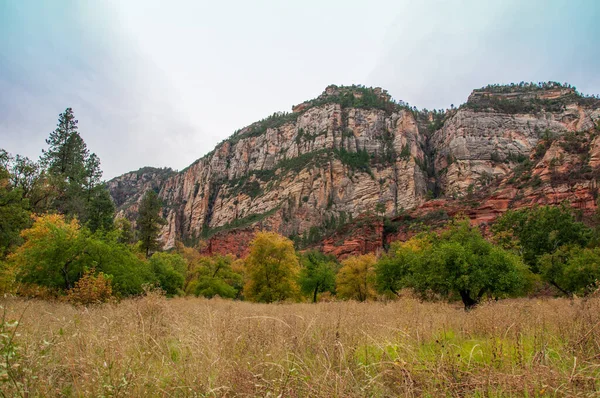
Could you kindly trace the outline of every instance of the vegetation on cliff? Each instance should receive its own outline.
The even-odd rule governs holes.
[[[538,113],[542,111],[553,112],[562,111],[566,105],[573,102],[588,106],[598,106],[600,102],[600,97],[596,95],[583,95],[568,83],[548,82],[532,83],[522,82],[518,84],[502,85],[490,85],[474,91],[471,97],[463,106],[477,111],[495,111],[509,114],[524,113]],[[561,95],[557,95],[546,99],[543,94],[552,90],[562,91]]]

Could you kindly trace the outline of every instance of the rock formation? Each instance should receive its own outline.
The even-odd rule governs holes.
[[[204,251],[243,255],[255,229],[274,230],[307,245],[320,245],[324,250],[341,256],[351,253],[371,251],[385,244],[393,234],[386,230],[382,220],[394,220],[443,211],[449,214],[461,210],[480,223],[490,221],[508,208],[570,199],[587,208],[595,204],[596,168],[600,166],[600,142],[596,137],[596,126],[600,117],[600,100],[582,96],[573,89],[552,83],[540,85],[489,86],[473,92],[464,106],[443,112],[420,111],[392,100],[386,91],[358,86],[346,87],[328,86],[321,96],[295,106],[292,113],[279,113],[239,130],[209,153],[182,171],[146,168],[114,178],[108,184],[120,215],[134,219],[140,198],[146,190],[155,188],[163,202],[163,217],[168,221],[161,234],[165,248],[173,247],[178,239],[190,245],[205,240]],[[467,210],[464,204],[478,198]]]

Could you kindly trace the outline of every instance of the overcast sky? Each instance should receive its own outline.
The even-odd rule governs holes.
[[[421,108],[444,108],[464,102],[471,90],[492,83],[552,80],[574,84],[582,93],[600,94],[600,0],[408,1],[404,0],[358,1],[313,1],[87,0],[0,0],[0,148],[37,158],[56,122],[59,113],[72,106],[88,148],[101,157],[105,179],[145,166],[184,168],[239,128],[278,111],[289,111],[291,106],[319,95],[328,84],[380,86],[387,89],[393,97]]]

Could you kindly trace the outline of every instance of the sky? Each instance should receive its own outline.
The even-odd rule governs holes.
[[[600,95],[600,2],[596,0],[424,0],[420,1],[398,0],[209,1],[195,0],[0,0],[0,148],[37,159],[61,112],[71,106],[79,123],[79,130],[89,149],[100,157],[106,179],[146,166],[182,169],[205,154],[238,129],[278,111],[290,111],[292,106],[319,95],[330,84],[344,85],[359,84],[387,89],[392,96],[419,108],[438,109],[464,103],[472,89],[495,83],[555,81],[572,83],[582,93]]]

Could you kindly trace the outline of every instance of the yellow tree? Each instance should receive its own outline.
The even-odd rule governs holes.
[[[244,296],[251,301],[269,303],[298,297],[299,290],[296,282],[299,271],[299,261],[294,249],[292,241],[274,232],[259,232],[251,244],[250,252],[245,261],[245,268],[247,281],[244,287]]]
[[[67,222],[63,215],[48,214],[34,217],[34,222],[31,228],[22,231],[21,235],[25,242],[8,258],[18,267],[18,279],[23,282],[36,284],[54,288],[70,289],[83,271],[83,266],[79,260],[84,252],[86,236],[82,232],[76,219]]]
[[[363,301],[374,297],[375,293],[373,288],[373,284],[375,275],[375,265],[377,261],[375,255],[370,254],[346,258],[341,262],[342,266],[336,278],[336,289],[338,297],[346,299],[354,299],[359,301]]]

